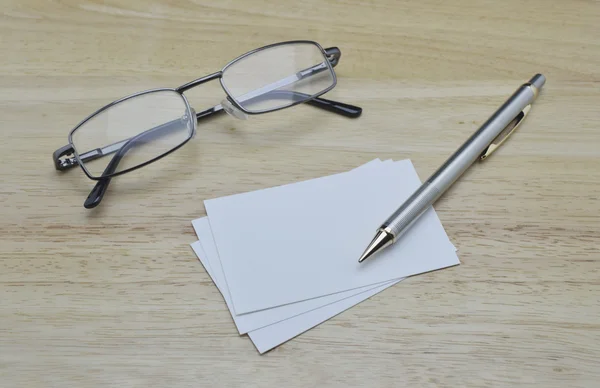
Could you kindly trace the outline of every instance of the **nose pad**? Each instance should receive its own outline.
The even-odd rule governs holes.
[[[180,119],[181,123],[188,129],[191,134],[191,138],[195,137],[197,128],[197,121],[195,109],[191,108],[191,118],[190,116],[189,118],[187,113],[183,115]]]
[[[228,99],[224,99],[221,103],[221,105],[226,112],[231,116],[238,119],[245,120],[248,118],[247,114],[239,109],[231,103]]]
[[[191,114],[192,114],[190,122],[189,120],[189,124],[191,127],[190,129],[192,134],[191,138],[195,137],[197,130],[197,119],[195,110],[192,107],[191,110]]]

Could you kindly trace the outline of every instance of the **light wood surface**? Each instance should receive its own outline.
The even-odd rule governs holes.
[[[298,1],[228,1],[4,0],[0,17],[0,116],[2,120],[0,214],[0,387],[234,387],[384,386],[389,387],[599,387],[600,379],[600,4],[596,1]],[[423,180],[520,85],[539,71],[549,80],[525,123],[497,153],[468,172],[435,207],[462,261],[461,266],[409,279],[260,357],[247,337],[238,336],[222,298],[188,246],[196,239],[189,221],[205,214],[202,200],[345,171],[374,158],[412,159]],[[114,180],[102,205],[92,212],[81,207],[93,183],[78,169],[61,174],[53,169],[50,153],[66,143],[67,133],[81,118],[116,98],[144,89],[175,86],[217,70],[237,55],[266,44],[292,39],[311,39],[342,50],[337,87],[326,97],[362,106],[364,115],[355,121],[303,106],[239,122],[225,115],[200,125],[198,136],[177,153],[139,171]],[[224,96],[216,82],[189,93],[190,103],[199,110],[219,102]]]

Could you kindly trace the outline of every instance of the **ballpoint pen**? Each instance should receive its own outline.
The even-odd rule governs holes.
[[[507,101],[424,183],[382,224],[377,231],[375,236],[359,259],[359,263],[372,256],[377,252],[395,243],[403,233],[407,231],[414,223],[477,159],[484,160],[496,150],[516,129],[529,112],[532,104],[538,95],[546,80],[542,74],[537,74],[528,82],[520,86]]]

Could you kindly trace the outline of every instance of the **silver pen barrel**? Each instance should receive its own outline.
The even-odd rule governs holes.
[[[464,173],[486,150],[494,140],[511,124],[520,113],[535,100],[539,90],[545,82],[545,77],[539,73],[528,82],[524,84],[449,158],[442,166],[383,223],[380,229],[393,236],[395,241]]]

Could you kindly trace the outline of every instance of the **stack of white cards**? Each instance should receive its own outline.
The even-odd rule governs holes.
[[[399,241],[379,254],[360,264],[358,259],[380,225],[395,209],[419,187],[421,183],[410,161],[381,161],[377,159],[348,172],[287,185],[204,201],[208,216],[191,222],[200,240],[191,246],[223,296],[240,335],[247,334],[262,354],[408,277],[459,264],[459,260],[434,210],[430,208]]]

